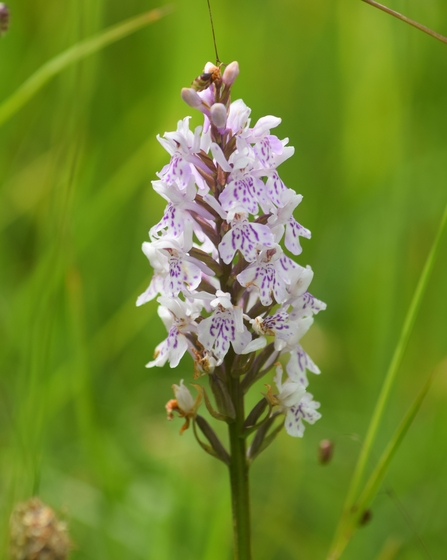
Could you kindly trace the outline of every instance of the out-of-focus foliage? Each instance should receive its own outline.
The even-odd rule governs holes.
[[[228,560],[231,556],[230,504],[226,468],[202,452],[189,432],[179,437],[180,423],[166,423],[164,408],[174,382],[193,380],[189,358],[176,370],[143,368],[165,333],[153,302],[137,310],[134,301],[150,280],[151,270],[139,247],[164,208],[149,184],[168,159],[154,135],[171,129],[192,110],[182,104],[179,94],[214,56],[205,2],[178,0],[173,14],[62,73],[0,130],[0,557],[6,554],[8,518],[14,504],[38,493],[45,502],[65,511],[76,547],[73,560],[163,560],[172,559]],[[447,71],[447,47],[356,0],[230,0],[213,5],[220,56],[226,62],[238,59],[242,72],[233,90],[253,108],[252,119],[270,113],[284,119],[278,132],[296,146],[296,155],[283,166],[284,183],[305,195],[295,217],[314,233],[299,260],[316,270],[312,291],[329,305],[303,343],[324,373],[312,382],[312,392],[322,405],[323,418],[299,442],[282,434],[251,469],[255,560],[312,560],[325,557],[361,441],[408,305],[447,199]],[[374,503],[371,522],[358,532],[344,555],[347,560],[385,558],[405,560],[424,558],[420,538],[435,559],[444,557],[446,549],[447,437],[447,243],[445,239],[374,453],[379,454],[430,372],[437,369],[437,378]],[[11,29],[0,41],[0,100],[5,99],[40,65],[72,44],[118,21],[159,5],[138,0],[10,0]],[[447,35],[447,6],[444,1],[389,0],[389,6]],[[328,466],[317,463],[318,442],[324,437],[335,441],[335,456]],[[252,392],[253,405],[263,389],[262,383]]]

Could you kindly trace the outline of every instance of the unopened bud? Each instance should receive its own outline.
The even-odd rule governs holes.
[[[183,88],[181,94],[183,101],[193,108],[200,109],[203,103],[202,99],[201,98],[195,90],[191,88]]]
[[[178,405],[179,409],[186,415],[194,412],[196,403],[189,390],[184,384],[183,380],[181,380],[180,385],[173,384],[172,386]]]
[[[66,524],[58,519],[53,510],[42,502],[39,498],[35,497],[23,503],[18,504],[11,515],[10,526],[10,554],[12,560],[65,560],[72,546],[68,536]]]
[[[233,84],[239,74],[239,66],[237,61],[235,61],[231,63],[226,67],[222,77],[222,80],[225,85],[230,86]]]
[[[9,27],[10,18],[10,14],[9,9],[6,4],[2,3],[0,3],[0,36],[1,36],[7,32]]]
[[[177,411],[180,418],[185,418],[185,422],[180,431],[180,435],[190,426],[190,419],[197,417],[197,412],[202,400],[202,393],[199,392],[195,400],[192,396],[188,388],[184,384],[182,379],[179,385],[174,384],[172,387],[176,398],[171,400],[166,404],[166,408],[168,415],[168,420],[173,420],[173,411]]]
[[[223,104],[219,103],[215,103],[210,110],[210,117],[211,121],[218,129],[225,128],[227,120],[227,109]]]
[[[329,463],[332,458],[333,454],[334,446],[333,442],[327,439],[320,441],[318,449],[318,459],[321,464],[325,464]]]

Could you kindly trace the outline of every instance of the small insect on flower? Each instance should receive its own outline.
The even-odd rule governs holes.
[[[10,18],[10,14],[9,9],[6,4],[2,3],[0,3],[0,37],[4,35],[8,30],[9,28]]]
[[[204,73],[203,73],[192,82],[191,86],[195,91],[200,92],[206,89],[214,83],[218,83],[222,80],[220,68],[213,65],[209,65]]]

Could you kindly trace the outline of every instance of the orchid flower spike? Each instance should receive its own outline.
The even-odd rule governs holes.
[[[167,338],[158,344],[148,367],[190,367],[191,377],[209,380],[219,410],[215,411],[204,391],[205,403],[209,412],[219,420],[232,421],[235,404],[231,401],[229,377],[238,378],[245,389],[270,371],[274,364],[284,362],[288,377],[284,382],[282,366],[278,365],[275,380],[278,392],[269,391],[270,406],[277,416],[284,414],[287,434],[300,437],[304,434],[304,420],[311,424],[319,418],[318,405],[308,391],[308,372],[319,373],[319,369],[302,346],[302,339],[313,324],[314,316],[327,306],[308,291],[313,277],[312,269],[295,261],[312,233],[296,219],[303,197],[285,185],[278,172],[278,166],[294,154],[294,149],[272,132],[282,121],[270,114],[251,123],[251,109],[241,100],[231,101],[231,91],[239,74],[239,63],[233,62],[225,66],[207,63],[202,74],[180,93],[188,107],[203,113],[203,125],[190,130],[190,116],[180,120],[175,130],[157,138],[171,158],[153,182],[154,191],[166,201],[166,208],[159,222],[150,228],[150,239],[142,245],[153,271],[148,288],[138,299],[137,306],[155,300],[160,304],[159,315],[167,330]],[[186,421],[180,432],[187,430],[191,420],[200,428],[219,457],[226,457],[203,418],[197,416],[202,392],[194,399],[182,380],[179,385],[173,385],[175,396],[166,406],[170,419],[175,411]]]

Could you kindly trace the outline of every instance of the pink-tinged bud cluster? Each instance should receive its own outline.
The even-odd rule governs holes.
[[[10,14],[9,9],[7,5],[3,3],[0,3],[0,37],[2,36],[8,31],[10,22]]]
[[[137,306],[158,297],[159,313],[169,335],[156,349],[154,359],[146,366],[177,366],[186,352],[193,357],[195,376],[216,372],[223,379],[239,356],[255,353],[264,348],[268,355],[266,360],[253,360],[253,366],[263,370],[245,374],[254,380],[258,379],[283,357],[288,378],[282,382],[282,370],[278,366],[275,380],[279,393],[269,402],[286,416],[285,427],[291,436],[303,436],[303,420],[312,423],[321,416],[316,410],[319,405],[306,390],[308,385],[307,372],[320,372],[299,342],[313,322],[313,316],[327,306],[307,292],[314,273],[309,267],[302,267],[286,254],[299,255],[302,251],[300,237],[310,238],[310,231],[297,222],[293,214],[303,198],[284,184],[277,171],[278,166],[295,152],[286,139],[281,140],[270,131],[281,123],[281,119],[271,116],[262,117],[251,127],[250,110],[241,99],[231,103],[230,90],[239,72],[238,62],[232,62],[221,75],[220,68],[208,63],[202,75],[188,88],[182,89],[182,97],[186,103],[204,114],[204,124],[191,131],[188,117],[178,123],[177,130],[157,137],[172,159],[159,173],[152,188],[168,202],[163,217],[149,232],[150,241],[143,243],[143,249],[154,271],[149,287],[138,299]]]

